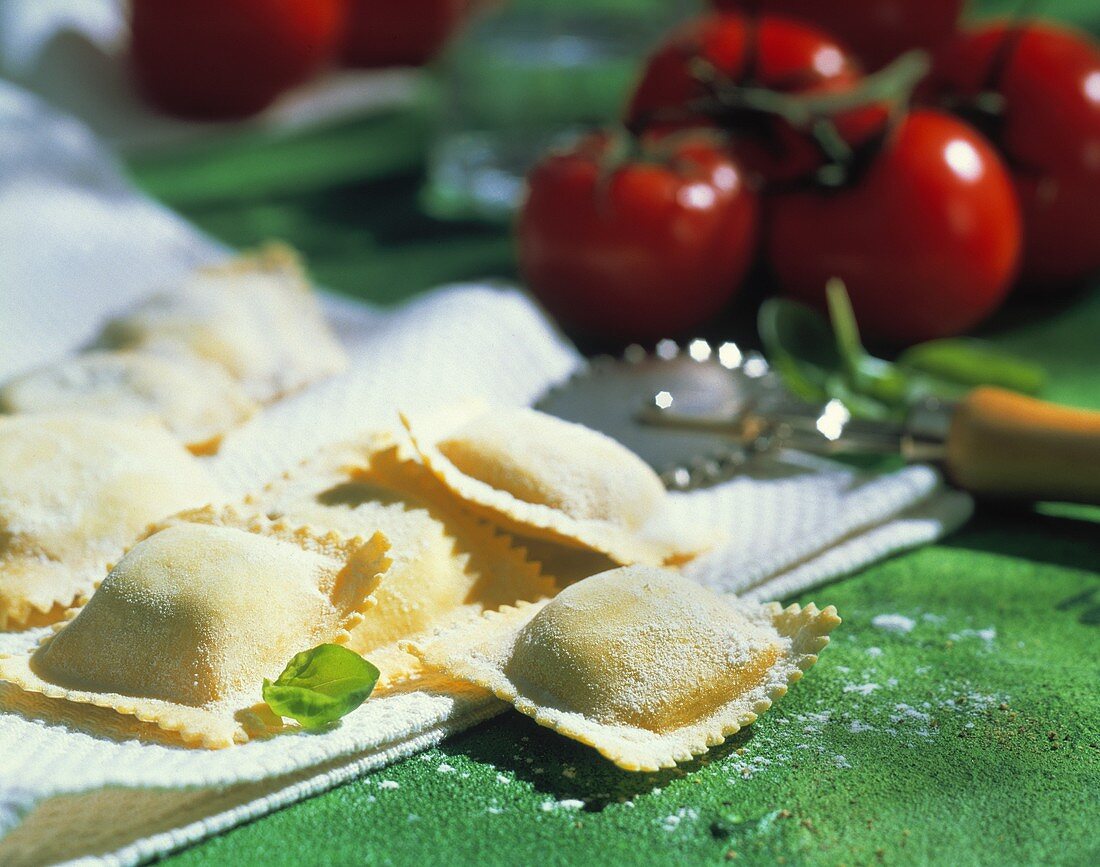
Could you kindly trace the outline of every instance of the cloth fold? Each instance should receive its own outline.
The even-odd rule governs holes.
[[[81,730],[77,719],[61,720],[43,711],[37,700],[0,684],[0,864],[42,863],[89,855],[117,865],[144,861],[393,761],[501,711],[502,705],[478,689],[453,694],[426,681],[421,689],[370,700],[330,732],[276,737],[213,753],[139,741],[121,721],[113,737]],[[0,380],[64,354],[87,342],[105,318],[193,267],[226,254],[223,248],[130,187],[110,154],[87,129],[11,85],[0,85]],[[526,296],[514,289],[469,284],[442,288],[391,312],[326,295],[325,308],[353,357],[350,370],[275,405],[228,436],[210,466],[232,495],[254,489],[325,443],[345,439],[365,429],[394,426],[396,409],[416,410],[467,397],[503,405],[527,405],[585,363]],[[884,475],[870,475],[804,455],[786,453],[754,463],[750,471],[718,487],[674,498],[680,521],[723,528],[730,542],[688,567],[692,577],[717,588],[759,598],[783,598],[898,551],[940,538],[969,515],[970,498],[947,490],[935,469],[919,466]],[[0,653],[31,647],[43,632],[0,633]]]

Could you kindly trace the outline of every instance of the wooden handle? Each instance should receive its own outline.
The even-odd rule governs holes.
[[[984,387],[973,390],[960,405],[953,416],[947,442],[946,464],[949,475],[957,485],[976,494],[996,497],[1100,503],[1100,413],[1063,407],[996,388]]]

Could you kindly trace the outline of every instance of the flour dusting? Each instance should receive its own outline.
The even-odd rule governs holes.
[[[915,621],[908,617],[898,614],[884,614],[873,617],[871,622],[873,627],[893,633],[909,633],[915,627]]]

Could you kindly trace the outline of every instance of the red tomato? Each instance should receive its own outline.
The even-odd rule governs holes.
[[[721,106],[722,90],[734,85],[759,87],[789,93],[828,93],[848,90],[861,80],[858,67],[841,46],[817,30],[781,18],[765,17],[756,20],[733,14],[707,16],[685,24],[651,57],[627,109],[627,124],[635,129],[650,128],[664,129],[711,124],[720,126],[734,137],[734,150],[744,168],[769,180],[789,180],[809,173],[821,163],[821,151],[807,133],[799,132],[777,117],[741,107]],[[836,120],[842,136],[851,144],[860,143],[881,129],[885,114],[873,108],[848,113]],[[717,82],[701,79],[700,65],[714,70],[720,78]],[[710,102],[707,108],[699,108],[701,102]]]
[[[1011,169],[1019,196],[1025,226],[1022,277],[1031,288],[1049,289],[1078,282],[1100,268],[1100,76],[1100,45],[1082,34],[1043,23],[1029,23],[1019,28],[1000,23],[962,34],[942,51],[927,88],[931,99],[955,108],[990,136]],[[999,96],[1004,105],[983,112],[973,100],[983,93]]]
[[[946,114],[921,109],[906,117],[854,185],[835,191],[805,191],[776,196],[770,204],[767,256],[784,294],[823,308],[825,283],[833,276],[845,281],[859,325],[869,339],[900,345],[964,332],[999,307],[1014,276],[1021,242],[1020,218],[1011,179],[993,148],[975,130]]]
[[[438,53],[461,20],[471,0],[350,0],[349,26],[342,53],[345,64],[356,67],[419,66],[429,61]]]
[[[878,69],[908,50],[916,48],[934,49],[954,32],[965,0],[712,0],[719,9],[739,9],[787,16],[804,20],[833,34],[851,48],[869,70]]]
[[[651,342],[659,338],[681,336],[706,322],[736,293],[754,254],[758,207],[756,195],[748,188],[737,164],[707,136],[689,136],[669,142],[648,144],[639,158],[610,171],[603,169],[613,145],[607,136],[592,136],[570,152],[548,155],[529,175],[529,193],[518,222],[518,251],[521,270],[534,294],[559,321],[577,332],[590,336],[624,341]]]
[[[140,88],[158,107],[175,114],[205,119],[245,117],[262,110],[284,91],[305,80],[334,55],[342,32],[346,0],[138,0],[133,0],[131,18],[131,57]]]

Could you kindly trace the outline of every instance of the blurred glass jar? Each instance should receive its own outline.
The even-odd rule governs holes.
[[[546,149],[566,144],[585,131],[618,120],[645,57],[673,25],[701,7],[698,0],[486,0],[441,61],[439,128],[429,152],[428,178],[423,197],[426,210],[440,218],[506,220],[512,216],[522,195],[524,174]]]

